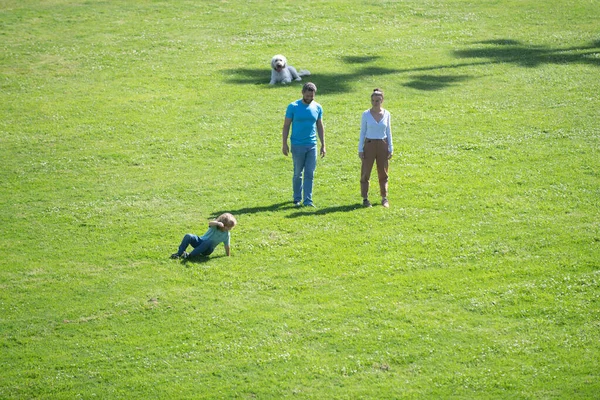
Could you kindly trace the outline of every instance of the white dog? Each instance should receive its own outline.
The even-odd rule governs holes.
[[[271,61],[271,68],[272,66],[270,85],[273,85],[279,82],[285,84],[289,83],[293,80],[298,81],[302,80],[301,76],[306,76],[311,74],[308,70],[302,70],[298,71],[293,67],[287,65],[287,60],[285,56],[281,55],[274,55]]]

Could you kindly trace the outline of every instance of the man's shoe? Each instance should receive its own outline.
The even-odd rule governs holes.
[[[368,199],[364,199],[363,202],[363,207],[372,207],[372,205]]]
[[[387,199],[388,198],[383,198],[382,201],[382,206],[386,208],[389,208],[389,203]]]
[[[299,201],[294,201],[294,206],[297,207],[301,207],[302,205],[303,204]]]

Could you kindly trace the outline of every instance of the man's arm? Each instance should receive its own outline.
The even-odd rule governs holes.
[[[282,133],[282,153],[286,156],[289,154],[289,150],[288,141],[289,132],[292,121],[293,120],[289,118],[285,118]]]
[[[325,141],[324,134],[324,127],[322,121],[322,119],[318,119],[316,123],[318,136],[320,140],[321,144],[321,149],[320,151],[321,157],[325,157],[326,151]]]

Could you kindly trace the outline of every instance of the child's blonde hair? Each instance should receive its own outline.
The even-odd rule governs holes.
[[[216,221],[220,222],[225,226],[231,228],[235,227],[237,223],[237,221],[235,217],[230,213],[224,213],[219,216],[216,220]]]

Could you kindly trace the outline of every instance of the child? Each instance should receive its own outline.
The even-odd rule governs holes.
[[[192,234],[186,234],[183,239],[179,247],[178,252],[171,255],[171,259],[176,259],[181,258],[185,259],[198,256],[207,256],[211,254],[219,243],[224,243],[226,255],[230,257],[230,232],[235,226],[237,222],[234,216],[229,213],[224,213],[215,220],[208,223],[209,227],[207,231],[202,237]],[[192,252],[188,253],[185,251],[190,244],[194,249]]]

